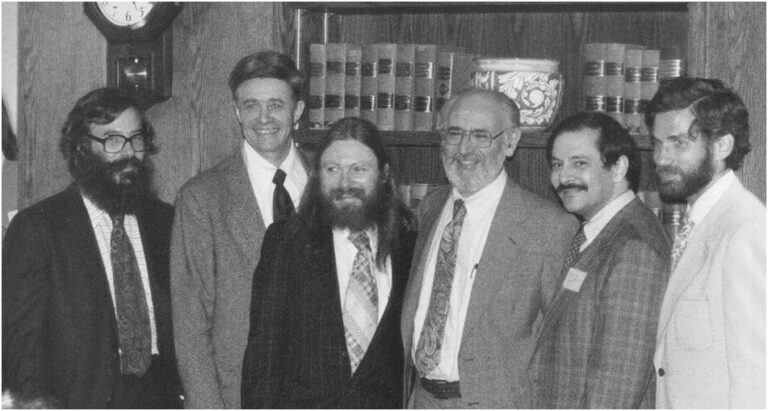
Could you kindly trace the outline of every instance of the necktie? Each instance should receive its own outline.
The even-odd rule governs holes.
[[[139,268],[130,242],[125,231],[123,223],[124,215],[111,216],[113,224],[110,247],[114,281],[115,304],[116,308],[122,373],[142,376],[150,366],[151,358],[151,328],[146,297],[141,279]]]
[[[275,188],[273,196],[273,221],[275,222],[283,220],[289,217],[294,211],[294,206],[290,196],[283,184],[287,175],[282,169],[277,169],[272,181],[275,185]]]
[[[345,335],[352,373],[354,373],[364,356],[377,327],[378,317],[378,294],[376,282],[371,265],[372,255],[368,236],[364,231],[352,232],[348,238],[358,249],[345,293],[345,300],[343,312],[343,320],[345,328]]]
[[[673,247],[672,252],[672,269],[674,269],[686,246],[689,235],[693,228],[694,224],[688,212],[686,212],[683,219],[683,223],[681,229],[676,233]]]
[[[446,226],[442,234],[438,252],[432,290],[427,313],[417,346],[415,354],[416,366],[421,376],[425,376],[435,369],[439,363],[447,316],[448,314],[451,290],[454,274],[460,236],[466,211],[463,200],[457,199],[454,203],[453,218]]]
[[[586,237],[584,231],[584,222],[582,222],[576,234],[572,240],[571,244],[565,259],[564,267],[570,268],[572,264],[576,261],[580,253],[580,248],[582,244],[586,241]]]

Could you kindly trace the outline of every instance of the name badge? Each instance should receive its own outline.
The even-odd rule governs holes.
[[[578,293],[586,276],[587,276],[587,272],[582,271],[575,268],[570,268],[563,283],[564,288]]]

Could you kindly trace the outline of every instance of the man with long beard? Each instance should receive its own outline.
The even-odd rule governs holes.
[[[748,112],[740,97],[717,80],[680,77],[661,87],[646,109],[646,121],[653,134],[655,163],[660,195],[665,202],[687,202],[688,208],[672,249],[671,274],[661,309],[654,362],[657,374],[656,408],[765,408],[766,382],[766,214],[765,205],[741,185],[735,173],[750,150]]]
[[[399,408],[402,403],[403,356],[399,328],[402,299],[408,276],[415,237],[413,216],[395,195],[390,161],[376,128],[364,119],[346,118],[333,124],[320,144],[314,169],[297,215],[284,222],[273,224],[266,233],[253,287],[250,330],[243,366],[242,398],[244,408]]]
[[[152,191],[149,155],[156,151],[154,132],[135,101],[119,89],[104,88],[92,91],[77,101],[63,126],[60,147],[75,181],[69,188],[22,211],[13,219],[3,243],[2,332],[3,387],[20,400],[42,400],[47,406],[69,408],[177,408],[182,406],[172,338],[168,259],[173,208],[155,198]]]

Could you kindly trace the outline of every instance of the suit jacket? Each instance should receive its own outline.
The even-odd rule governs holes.
[[[527,368],[533,348],[533,336],[546,302],[551,300],[557,277],[571,239],[577,230],[577,221],[553,203],[541,198],[508,179],[499,204],[496,210],[475,278],[463,331],[458,361],[463,408],[531,408],[533,403],[532,387]],[[405,397],[409,398],[416,375],[411,352],[414,329],[414,316],[417,307],[430,245],[434,241],[439,241],[443,227],[437,227],[435,223],[450,195],[450,186],[431,193],[423,199],[420,209],[420,232],[414,255],[414,261],[403,308],[402,333],[406,356]]]
[[[240,408],[240,394],[242,363],[249,327],[249,312],[253,274],[259,260],[259,252],[266,229],[249,179],[242,152],[238,151],[211,169],[204,171],[186,183],[179,191],[176,202],[176,219],[174,223],[171,250],[171,274],[175,341],[180,374],[185,393],[185,408]]]
[[[272,225],[267,232],[253,287],[250,330],[243,368],[243,407],[248,408],[399,408],[402,403],[402,381],[403,359],[399,327],[402,302],[415,240],[415,232],[402,231],[399,243],[392,252],[392,286],[388,303],[367,351],[356,371],[352,374],[346,344],[332,232],[330,227],[312,229],[302,226],[297,217],[288,222]]]
[[[670,277],[661,310],[654,363],[658,371],[656,408],[765,408],[766,382],[766,277],[766,207],[737,180],[700,223],[691,232],[685,249]]]
[[[72,408],[106,408],[121,388],[119,348],[114,307],[104,267],[90,220],[79,191],[73,186],[60,193],[44,200],[21,212],[13,220],[3,242],[2,332],[3,386],[24,400],[43,398],[53,403],[48,406]],[[136,215],[146,256],[155,318],[159,356],[154,357],[150,369],[138,380],[141,387],[139,402],[121,407],[176,408],[182,405],[179,399],[180,390],[174,357],[169,289],[168,254],[173,213],[171,206],[156,200],[148,200]]]
[[[653,408],[653,358],[659,310],[668,275],[670,243],[657,219],[639,199],[634,199],[618,212],[583,251],[575,262],[562,270],[556,299],[545,317],[541,334],[537,342],[538,372],[537,384],[538,408]],[[571,267],[587,273],[578,293],[564,288],[563,283]]]

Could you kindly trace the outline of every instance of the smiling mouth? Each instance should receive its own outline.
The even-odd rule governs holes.
[[[273,134],[279,131],[279,129],[277,128],[270,128],[268,129],[254,129],[253,131],[258,135],[266,135]]]

